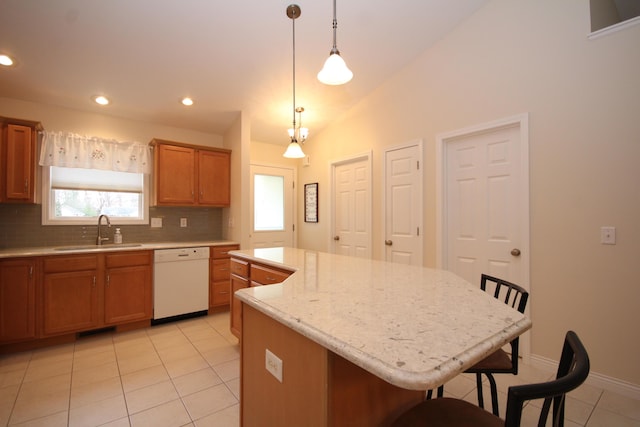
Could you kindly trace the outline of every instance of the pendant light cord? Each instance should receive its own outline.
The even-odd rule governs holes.
[[[333,29],[333,44],[332,53],[338,53],[336,36],[337,31],[337,27],[336,6],[336,0],[333,0],[333,21],[332,25]]]
[[[294,133],[292,137],[292,141],[298,141],[295,134],[296,128],[296,120],[295,116],[296,112],[296,98],[295,93],[296,83],[295,78],[296,74],[295,57],[295,20],[298,16],[292,16],[293,40],[292,44],[293,48],[293,68],[292,66],[293,74],[293,127]]]

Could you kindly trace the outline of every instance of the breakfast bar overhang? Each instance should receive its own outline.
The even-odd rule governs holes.
[[[344,256],[292,248],[265,248],[230,252],[233,257],[296,271],[282,283],[239,290],[235,295],[242,303],[241,376],[241,422],[242,426],[275,425],[334,426],[387,425],[401,412],[424,398],[425,390],[433,389],[449,380],[530,328],[532,323],[527,317],[484,292],[480,288],[447,271]],[[273,372],[278,370],[273,361],[280,361],[281,382]]]

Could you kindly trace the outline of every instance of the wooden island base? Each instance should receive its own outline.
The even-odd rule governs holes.
[[[401,413],[424,399],[425,392],[399,388],[388,383],[249,306],[242,303],[241,387],[241,426],[255,426],[383,426],[388,425]],[[267,349],[282,360],[283,381],[279,382],[265,367],[265,355]]]

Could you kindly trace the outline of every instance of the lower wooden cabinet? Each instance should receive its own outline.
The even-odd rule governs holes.
[[[231,257],[231,278],[230,280],[232,296],[237,290],[253,286],[260,286],[273,284],[283,282],[293,271],[278,268],[252,261],[250,262],[239,258]],[[237,298],[233,297],[231,303],[230,330],[236,337],[241,338],[242,324],[242,304]]]
[[[210,271],[209,308],[210,312],[224,310],[228,309],[231,300],[230,296],[231,294],[229,282],[230,278],[230,258],[229,251],[235,250],[239,249],[239,245],[228,245],[224,246],[214,246],[210,248]]]
[[[240,301],[233,296],[237,290],[249,287],[250,286],[249,275],[249,263],[246,261],[232,257],[230,261],[231,274],[230,279],[231,300],[230,309],[230,330],[236,337],[240,338],[241,332],[241,313],[242,305]]]
[[[43,336],[48,336],[72,332],[78,332],[130,322],[150,319],[152,315],[152,263],[153,257],[151,251],[136,251],[110,254],[77,255],[46,257],[43,262],[42,302]]]
[[[110,254],[105,255],[106,272],[104,294],[104,321],[106,325],[112,325],[148,319],[152,318],[152,252],[148,251],[138,252]]]
[[[32,339],[36,337],[36,265],[35,259],[23,258],[25,259],[14,259],[0,260],[0,343]]]

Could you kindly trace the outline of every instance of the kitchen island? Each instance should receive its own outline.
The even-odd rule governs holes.
[[[232,257],[296,271],[281,284],[246,288],[235,293],[242,303],[241,410],[242,425],[368,426],[389,424],[401,411],[422,400],[425,390],[435,388],[449,380],[530,328],[531,320],[451,272],[290,248],[271,248],[230,252]]]

